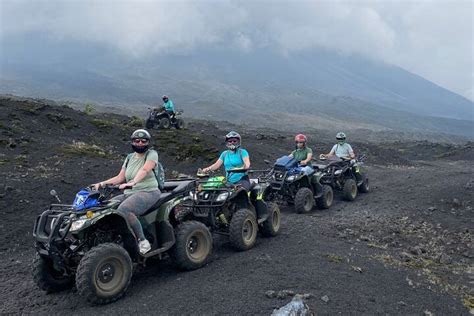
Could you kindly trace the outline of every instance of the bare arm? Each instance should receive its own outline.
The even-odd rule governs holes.
[[[249,157],[245,157],[243,158],[244,166],[243,168],[245,169],[249,169],[250,167],[250,161]]]
[[[204,172],[213,171],[217,170],[222,166],[223,162],[221,159],[218,159],[215,163],[210,166],[203,169]]]
[[[313,154],[312,153],[308,153],[307,156],[307,158],[306,159],[301,161],[300,163],[303,165],[307,165],[311,160],[313,156]]]
[[[125,182],[125,168],[121,168],[119,174],[114,177],[108,179],[104,181],[97,183],[93,185],[96,190],[108,184],[116,185]]]

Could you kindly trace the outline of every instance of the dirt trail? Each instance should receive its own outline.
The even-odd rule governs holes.
[[[353,203],[344,202],[337,198],[335,205],[328,210],[316,210],[306,215],[294,214],[291,208],[283,208],[282,231],[275,239],[259,238],[256,247],[246,252],[234,252],[223,237],[216,238],[213,260],[202,269],[190,272],[178,272],[169,260],[153,262],[144,269],[136,272],[126,296],[117,302],[106,306],[90,306],[81,299],[74,290],[48,295],[38,289],[31,279],[31,263],[34,252],[31,231],[34,219],[49,202],[48,192],[53,186],[66,201],[83,185],[97,179],[98,174],[113,174],[121,164],[121,154],[128,152],[127,135],[134,128],[132,119],[118,116],[86,116],[70,109],[40,104],[20,104],[3,100],[0,104],[0,177],[0,210],[2,218],[0,240],[0,298],[3,302],[0,313],[130,314],[134,312],[168,314],[257,314],[268,315],[275,309],[290,301],[292,293],[308,294],[307,303],[316,314],[362,314],[467,314],[474,306],[472,285],[474,216],[473,211],[474,172],[471,146],[425,145],[421,158],[413,154],[414,143],[388,144],[355,144],[371,154],[368,165],[373,192],[359,196]],[[174,170],[190,173],[216,156],[222,145],[220,136],[224,132],[213,123],[195,122],[179,134],[175,131],[155,134],[165,166],[172,165]],[[256,167],[263,166],[263,159],[273,159],[292,146],[291,135],[268,133],[261,136],[244,131],[245,145],[251,153]],[[72,140],[89,145],[86,156]],[[320,152],[331,143],[322,139],[316,148]],[[103,121],[113,123],[113,127],[102,127]],[[65,122],[72,122],[78,126],[67,127]],[[396,153],[402,147],[405,155]]]

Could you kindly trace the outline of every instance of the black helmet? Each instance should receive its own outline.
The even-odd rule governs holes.
[[[227,148],[232,149],[230,150],[235,150],[241,146],[241,138],[240,134],[234,131],[230,131],[225,137],[226,144]],[[232,141],[234,139],[237,141]]]
[[[162,98],[163,101],[166,102],[170,99],[168,97],[167,95],[163,95]]]

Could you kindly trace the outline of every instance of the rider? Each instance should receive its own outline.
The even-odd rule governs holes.
[[[310,165],[311,160],[313,155],[312,149],[306,146],[307,138],[304,134],[299,134],[294,137],[296,148],[289,156],[293,158],[303,167],[302,170],[304,174],[308,175],[312,174],[314,170]]]
[[[171,117],[173,117],[175,113],[174,105],[172,101],[172,100],[169,99],[167,95],[163,95],[162,99],[164,103],[163,106],[167,112],[168,112]]]
[[[339,131],[336,135],[337,144],[334,145],[331,150],[328,154],[322,156],[328,158],[334,156],[345,159],[354,159],[355,155],[353,150],[350,144],[346,143],[346,137],[345,133]]]
[[[148,131],[142,129],[138,129],[133,132],[131,136],[131,145],[134,153],[129,154],[125,160],[118,175],[104,181],[94,184],[95,190],[108,184],[115,185],[120,184],[119,189],[124,190],[124,194],[112,198],[121,202],[118,209],[128,221],[135,234],[138,241],[139,249],[140,253],[144,254],[150,250],[151,246],[144,234],[142,226],[137,217],[143,214],[159,200],[160,196],[160,192],[156,178],[153,170],[158,163],[158,154],[155,150],[149,149],[151,137]]]
[[[325,155],[320,155],[326,158],[329,158],[335,156],[346,160],[355,159],[355,155],[353,150],[350,144],[346,143],[346,136],[344,132],[338,132],[336,135],[337,144],[334,145],[329,153]],[[357,185],[361,184],[363,180],[358,167],[352,167],[357,181]]]
[[[247,172],[232,172],[233,169],[249,169],[250,163],[249,155],[247,150],[241,148],[241,135],[234,131],[230,131],[225,137],[226,146],[228,150],[223,151],[217,161],[210,166],[203,169],[202,171],[205,172],[213,171],[219,169],[223,163],[226,173],[227,182],[244,187],[246,190],[250,190],[251,184]]]

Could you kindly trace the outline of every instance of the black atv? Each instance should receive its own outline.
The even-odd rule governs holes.
[[[283,156],[277,160],[266,178],[270,185],[270,189],[266,195],[266,199],[272,200],[274,199],[281,202],[285,202],[289,205],[294,205],[296,213],[306,213],[311,211],[316,203],[319,208],[326,209],[332,205],[333,199],[333,191],[330,185],[321,184],[319,180],[321,174],[316,172],[308,176],[302,172],[302,168],[295,159],[289,156]]]
[[[79,294],[92,303],[103,304],[112,302],[123,296],[130,282],[134,265],[145,265],[147,259],[154,257],[161,258],[165,254],[170,254],[179,268],[186,270],[197,269],[206,264],[212,251],[212,237],[208,228],[198,221],[193,220],[177,222],[175,217],[176,207],[189,193],[194,186],[191,180],[167,181],[160,200],[143,215],[139,217],[146,237],[152,245],[152,249],[144,255],[139,252],[136,238],[128,222],[117,209],[120,202],[111,199],[113,192],[117,190],[117,186],[107,186],[97,191],[90,188],[83,189],[77,194],[73,205],[53,204],[36,219],[33,233],[37,253],[34,261],[33,274],[34,280],[39,287],[48,292],[59,291],[70,287],[75,283]]]
[[[195,182],[195,187],[189,193],[188,199],[181,204],[183,209],[177,216],[179,222],[193,220],[200,221],[210,228],[212,232],[229,236],[230,243],[236,250],[243,251],[252,248],[255,244],[258,230],[264,236],[270,237],[278,235],[280,227],[280,210],[277,204],[265,201],[262,196],[267,184],[253,182],[250,192],[240,186],[227,183],[225,176],[212,176],[198,171],[199,181]],[[246,172],[242,169],[231,172]]]
[[[350,201],[354,201],[359,192],[366,193],[370,190],[368,177],[363,173],[360,172],[361,167],[366,156],[360,156],[355,159],[346,159],[335,156],[328,158],[324,155],[320,155],[321,162],[313,164],[313,168],[323,174],[320,180],[322,184],[331,186],[334,189],[342,192],[343,199]]]
[[[158,108],[149,108],[149,114],[146,120],[145,125],[147,129],[152,129],[156,126],[161,129],[168,129],[174,126],[177,129],[183,129],[185,124],[183,119],[179,117],[185,112],[183,110],[179,110],[175,111],[172,115],[166,111],[164,107],[160,107]]]

